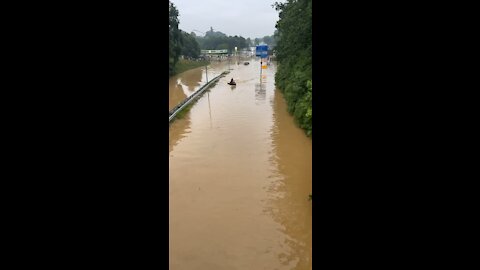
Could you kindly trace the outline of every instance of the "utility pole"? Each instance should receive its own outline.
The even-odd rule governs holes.
[[[261,81],[262,69],[262,64],[263,64],[261,56],[260,57],[260,61],[261,59],[260,65],[261,63],[260,68],[260,79]]]
[[[208,66],[206,63],[206,80],[208,84]]]

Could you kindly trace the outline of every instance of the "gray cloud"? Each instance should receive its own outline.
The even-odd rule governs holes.
[[[219,31],[231,36],[238,35],[248,38],[259,38],[268,35],[273,35],[275,29],[275,25],[279,18],[278,13],[271,5],[277,0],[238,0],[234,1],[224,0],[171,0],[179,11],[180,29],[189,33],[194,29],[203,32],[207,32],[212,26],[215,31]],[[285,0],[281,1],[277,2],[285,2]],[[197,36],[200,33],[196,32]]]

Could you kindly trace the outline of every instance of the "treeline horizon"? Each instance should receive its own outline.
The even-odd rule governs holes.
[[[199,45],[201,50],[218,50],[227,49],[231,54],[234,50],[236,46],[238,51],[239,50],[252,47],[263,43],[267,44],[272,47],[276,45],[276,40],[274,35],[270,36],[265,36],[261,38],[249,39],[251,38],[244,38],[242,35],[228,36],[224,33],[220,31],[216,31],[211,27],[209,31],[206,32],[204,36],[196,35],[193,31],[189,34],[195,37]]]
[[[205,36],[197,36],[194,32],[188,33],[180,29],[179,28],[179,12],[175,5],[169,0],[169,76],[175,74],[175,69],[179,60],[180,56],[182,56],[187,59],[197,60],[200,56],[201,50],[221,50],[226,49],[229,53],[233,53],[236,47],[238,51],[245,49],[250,50],[250,47],[264,43],[272,47],[276,45],[276,39],[274,35],[270,36],[265,36],[261,38],[250,39],[238,35],[232,36],[227,36],[226,34],[219,31],[214,31],[212,27],[205,34]]]

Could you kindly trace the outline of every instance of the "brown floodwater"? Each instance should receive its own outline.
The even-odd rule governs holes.
[[[208,79],[210,80],[219,75],[228,68],[228,62],[226,68],[224,62],[212,62],[212,64],[207,67],[208,74],[205,71],[206,67],[201,67],[189,70],[177,75],[170,77],[169,82],[169,111],[179,103],[192,94],[203,85],[207,82],[206,76],[208,75]]]
[[[283,96],[274,86],[275,62],[260,72],[260,62],[250,58],[250,65],[245,66],[242,61],[230,63],[231,73],[220,79],[217,84],[202,96],[182,119],[175,120],[169,127],[169,270],[263,269],[312,269],[312,202],[307,200],[312,188],[312,141],[295,125],[292,117],[288,114]],[[205,83],[205,67],[184,72],[170,79],[170,109]],[[208,79],[212,78],[229,68],[226,61],[208,66]],[[238,83],[235,87],[226,84],[232,77]]]

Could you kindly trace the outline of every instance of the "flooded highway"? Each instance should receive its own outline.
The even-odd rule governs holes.
[[[244,65],[242,60],[227,62],[213,62],[208,67],[208,80],[231,68],[230,72],[200,98],[185,116],[172,122],[169,129],[169,270],[264,269],[312,269],[312,202],[307,199],[312,189],[312,141],[294,123],[293,117],[288,114],[282,94],[275,89],[274,80],[276,67],[274,62],[260,73],[260,62],[252,58],[249,65]],[[199,67],[171,77],[169,84],[169,103],[170,109],[203,85],[206,81],[205,67]],[[227,85],[232,77],[237,82],[236,86]]]

